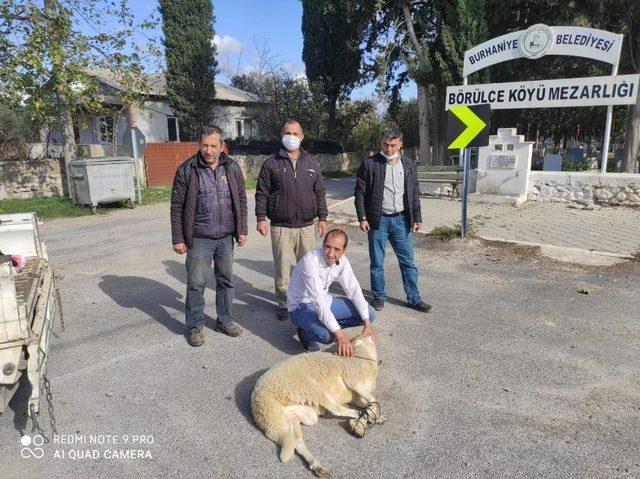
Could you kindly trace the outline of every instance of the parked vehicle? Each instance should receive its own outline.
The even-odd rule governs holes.
[[[48,259],[46,248],[39,235],[35,213],[0,215],[0,413],[4,411],[17,389],[22,375],[27,375],[31,389],[28,399],[28,414],[33,420],[39,411],[40,398],[47,383],[45,376],[48,360],[48,355],[53,325],[56,319],[62,320],[62,313],[60,297],[55,285],[54,273]]]

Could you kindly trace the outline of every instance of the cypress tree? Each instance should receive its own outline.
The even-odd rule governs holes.
[[[215,19],[211,0],[160,0],[159,4],[163,22],[164,44],[167,67],[166,77],[167,83],[166,91],[169,103],[179,120],[181,140],[197,140],[202,127],[210,124],[214,117],[215,79],[217,64],[215,57],[216,49],[213,43]]]

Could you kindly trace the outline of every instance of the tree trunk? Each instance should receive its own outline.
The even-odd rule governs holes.
[[[334,92],[330,92],[327,94],[328,106],[327,131],[327,135],[329,139],[334,140],[336,139],[337,122],[336,118],[337,102],[338,94]]]
[[[429,122],[428,108],[429,102],[428,89],[427,85],[416,83],[417,87],[418,114],[419,128],[419,138],[420,142],[419,157],[421,164],[426,164],[431,165],[432,161],[430,147]]]
[[[640,147],[640,94],[636,101],[636,104],[629,108],[627,115],[626,128],[623,157],[620,171],[624,173],[638,173],[638,158]]]

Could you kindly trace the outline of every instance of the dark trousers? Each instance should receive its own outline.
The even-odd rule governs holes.
[[[188,329],[194,328],[202,328],[204,321],[204,308],[205,304],[204,293],[213,261],[216,284],[216,309],[218,321],[223,324],[229,323],[231,319],[234,290],[232,281],[233,275],[233,263],[234,241],[233,234],[219,239],[211,239],[194,237],[192,247],[188,250],[186,259],[187,281],[186,306],[186,325]]]

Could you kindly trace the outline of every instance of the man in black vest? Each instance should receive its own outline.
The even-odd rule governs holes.
[[[247,237],[247,201],[243,173],[238,164],[223,152],[224,144],[221,130],[215,126],[202,129],[199,152],[178,167],[174,180],[171,201],[171,224],[173,250],[180,255],[186,253],[187,284],[186,305],[186,324],[191,345],[200,347],[204,342],[204,293],[213,260],[216,283],[216,310],[217,314],[216,329],[230,336],[239,336],[243,330],[232,320],[232,306],[234,294],[233,277],[234,238],[240,247],[245,244]]]

